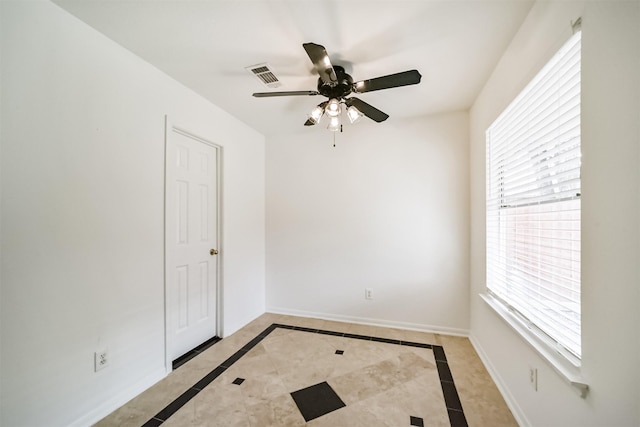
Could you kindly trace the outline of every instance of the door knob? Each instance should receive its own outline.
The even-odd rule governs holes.
[[[216,255],[218,254],[218,250],[214,249],[210,249],[210,255]]]

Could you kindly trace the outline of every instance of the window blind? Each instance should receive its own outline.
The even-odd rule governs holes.
[[[580,271],[581,195],[580,102],[581,34],[579,31],[568,41],[487,130],[487,174],[486,217],[487,289],[510,309],[518,313],[530,327],[537,328],[576,357],[581,357]]]

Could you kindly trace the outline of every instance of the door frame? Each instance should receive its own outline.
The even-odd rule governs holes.
[[[222,225],[223,219],[222,215],[223,191],[222,179],[223,157],[223,147],[184,128],[173,123],[169,116],[165,116],[164,179],[164,210],[163,214],[164,232],[163,238],[164,286],[164,355],[166,372],[170,373],[173,369],[169,350],[172,341],[169,314],[170,303],[168,279],[169,275],[167,257],[168,234],[167,213],[167,183],[167,164],[169,157],[169,149],[174,133],[176,133],[216,149],[216,213],[217,217],[216,226],[216,233],[217,239],[216,248],[218,248],[215,297],[216,321],[215,335],[221,337],[223,329],[223,272],[224,258]]]

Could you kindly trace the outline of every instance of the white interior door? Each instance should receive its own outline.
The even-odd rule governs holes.
[[[166,248],[166,292],[167,364],[216,335],[217,319],[218,235],[218,148],[208,142],[176,128],[167,123],[166,160],[166,204],[165,208],[166,228],[165,244]]]

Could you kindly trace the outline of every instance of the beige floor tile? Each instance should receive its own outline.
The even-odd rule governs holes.
[[[449,421],[433,352],[429,349],[277,328],[169,418],[163,426],[238,426],[242,427],[285,426],[408,426],[410,415],[422,417],[426,426],[449,426]],[[516,422],[468,339],[436,334],[266,313],[188,362],[161,381],[98,423],[98,427],[121,426],[140,426],[273,323],[443,346],[469,426],[517,426]],[[306,423],[289,393],[327,380],[347,406]],[[240,386],[232,383],[237,377],[245,380]],[[336,354],[336,350],[342,350],[344,354]]]
[[[389,426],[408,426],[410,421],[410,416],[420,417],[430,425],[441,426],[449,426],[448,416],[443,401],[429,402],[422,396],[409,396],[410,390],[403,385],[399,385],[382,394],[378,395],[359,404],[368,408],[375,415],[386,422]]]
[[[359,324],[351,324],[347,332],[353,334],[368,336],[374,336],[383,338],[400,339],[394,335],[394,330],[390,328],[385,328],[376,326]]]
[[[289,390],[285,385],[277,372],[275,371],[267,374],[249,378],[242,384],[241,390],[245,404],[250,405],[267,402],[280,395],[289,393]]]
[[[469,339],[463,337],[441,336],[442,341],[445,352],[467,420],[470,426],[482,426],[486,425],[505,426],[514,426],[518,425],[496,386],[474,349]]]
[[[339,426],[360,427],[388,427],[389,424],[378,418],[372,413],[366,405],[360,405],[357,404],[345,407],[315,419],[308,422],[306,426],[315,427],[335,427]]]
[[[389,390],[391,388],[400,384],[399,380],[395,375],[397,368],[397,364],[392,360],[384,360],[375,364],[369,365],[357,370],[341,376],[330,379],[328,382],[347,405],[353,404]]]
[[[431,373],[426,373],[423,375],[418,376],[402,385],[402,390],[405,393],[401,403],[411,415],[422,417],[425,421],[425,425],[448,425],[449,421],[442,390],[438,382],[432,380]]]
[[[251,352],[244,356],[240,363],[236,363],[229,367],[221,377],[222,378],[229,378],[232,380],[238,377],[243,378],[249,378],[264,375],[271,372],[275,372],[276,368],[269,354],[265,352],[262,354],[250,357]]]
[[[427,344],[438,345],[435,334],[426,332],[410,330],[400,330],[402,334],[402,340],[405,341],[422,343]]]
[[[177,412],[166,421],[162,426],[171,427],[194,426],[213,427],[250,426],[250,420],[243,400],[239,390],[233,390],[230,388],[225,388],[224,392],[212,393],[202,393],[197,396],[186,404]]]
[[[250,418],[251,425],[256,427],[261,426],[269,427],[274,426],[290,426],[292,427],[305,425],[305,421],[292,398],[289,394],[284,394],[275,397],[268,402],[261,402],[247,407],[247,411]]]
[[[346,322],[333,321],[329,320],[325,320],[322,326],[322,329],[337,332],[343,332],[341,333],[347,332],[351,326],[351,324]]]
[[[154,415],[158,412],[155,407],[146,408],[147,410],[136,407],[132,401],[126,405],[118,409],[94,425],[97,427],[108,427],[112,426],[133,427],[138,427],[142,425]]]

